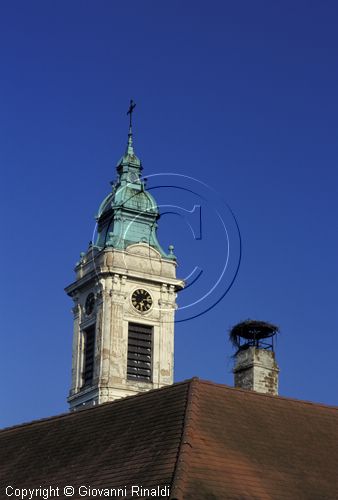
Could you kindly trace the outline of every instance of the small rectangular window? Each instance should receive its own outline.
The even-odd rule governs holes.
[[[84,331],[84,354],[83,377],[83,386],[90,386],[93,380],[94,368],[94,361],[95,339],[95,324]]]
[[[127,373],[128,380],[135,380],[151,382],[152,345],[152,333],[153,329],[151,326],[134,323],[129,323],[128,328],[128,350]]]

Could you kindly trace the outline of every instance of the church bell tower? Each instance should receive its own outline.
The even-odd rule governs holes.
[[[74,316],[72,370],[72,379],[68,402],[72,410],[113,400],[173,383],[174,355],[174,320],[177,292],[184,287],[183,281],[176,278],[176,258],[173,253],[173,247],[169,246],[169,253],[165,253],[157,240],[156,231],[159,211],[154,198],[146,189],[145,183],[141,176],[142,164],[134,152],[131,119],[135,105],[132,101],[129,109],[130,123],[126,152],[117,164],[117,178],[110,193],[100,205],[97,216],[97,237],[75,266],[76,280],[65,289],[74,302],[73,312]]]

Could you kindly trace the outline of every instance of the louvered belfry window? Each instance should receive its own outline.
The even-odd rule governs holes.
[[[134,323],[129,323],[128,328],[128,350],[127,373],[128,380],[135,380],[151,382],[152,345],[152,333],[153,329],[151,326]]]
[[[84,358],[83,381],[83,385],[87,386],[91,385],[93,379],[94,369],[94,360],[95,338],[95,324],[84,331]]]

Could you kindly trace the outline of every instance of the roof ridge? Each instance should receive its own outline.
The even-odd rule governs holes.
[[[192,449],[192,433],[194,421],[192,414],[192,401],[195,400],[194,393],[198,387],[200,380],[198,377],[194,377],[188,381],[189,385],[186,402],[186,406],[184,418],[182,426],[182,433],[177,455],[177,458],[172,477],[170,496],[171,500],[178,500],[184,498],[185,474],[186,470],[185,465],[187,459]],[[196,398],[197,402],[198,398]]]
[[[143,397],[155,391],[163,390],[167,390],[175,386],[186,384],[194,383],[194,385],[201,384],[214,386],[220,389],[226,388],[227,390],[239,392],[248,395],[250,397],[271,398],[277,400],[282,400],[328,409],[336,411],[338,410],[338,406],[321,403],[282,396],[256,392],[245,389],[234,387],[228,385],[199,378],[197,376],[177,382],[171,385],[165,386],[125,397],[114,401],[111,401],[77,411],[73,412],[66,412],[51,416],[38,418],[28,422],[24,422],[0,428],[0,433],[10,432],[19,428],[35,425],[41,425],[51,420],[54,420],[68,418],[72,418],[79,413],[84,413],[113,404],[121,403],[123,401],[131,399],[129,398]]]
[[[212,386],[217,387],[221,389],[225,388],[232,391],[239,392],[246,394],[250,394],[251,397],[257,396],[259,397],[283,400],[302,404],[306,404],[318,407],[322,407],[334,410],[338,410],[338,405],[331,405],[323,403],[312,401],[288,397],[289,396],[274,395],[266,393],[262,393],[247,389],[237,387],[229,386],[230,385],[215,382],[204,379],[200,379],[197,377],[193,377],[198,380],[199,383]]]

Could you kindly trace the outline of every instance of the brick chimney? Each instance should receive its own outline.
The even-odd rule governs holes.
[[[247,349],[241,350],[236,354],[235,361],[235,365],[233,370],[235,383],[235,387],[238,387],[263,393],[278,395],[278,377],[279,369],[275,359],[275,352],[254,347],[248,347]]]
[[[235,363],[233,371],[234,375],[235,387],[251,390],[262,393],[278,395],[278,377],[279,369],[275,359],[274,346],[273,338],[279,330],[276,326],[266,322],[251,320],[246,320],[232,328],[230,332],[230,338],[233,344],[237,349],[235,356]]]

